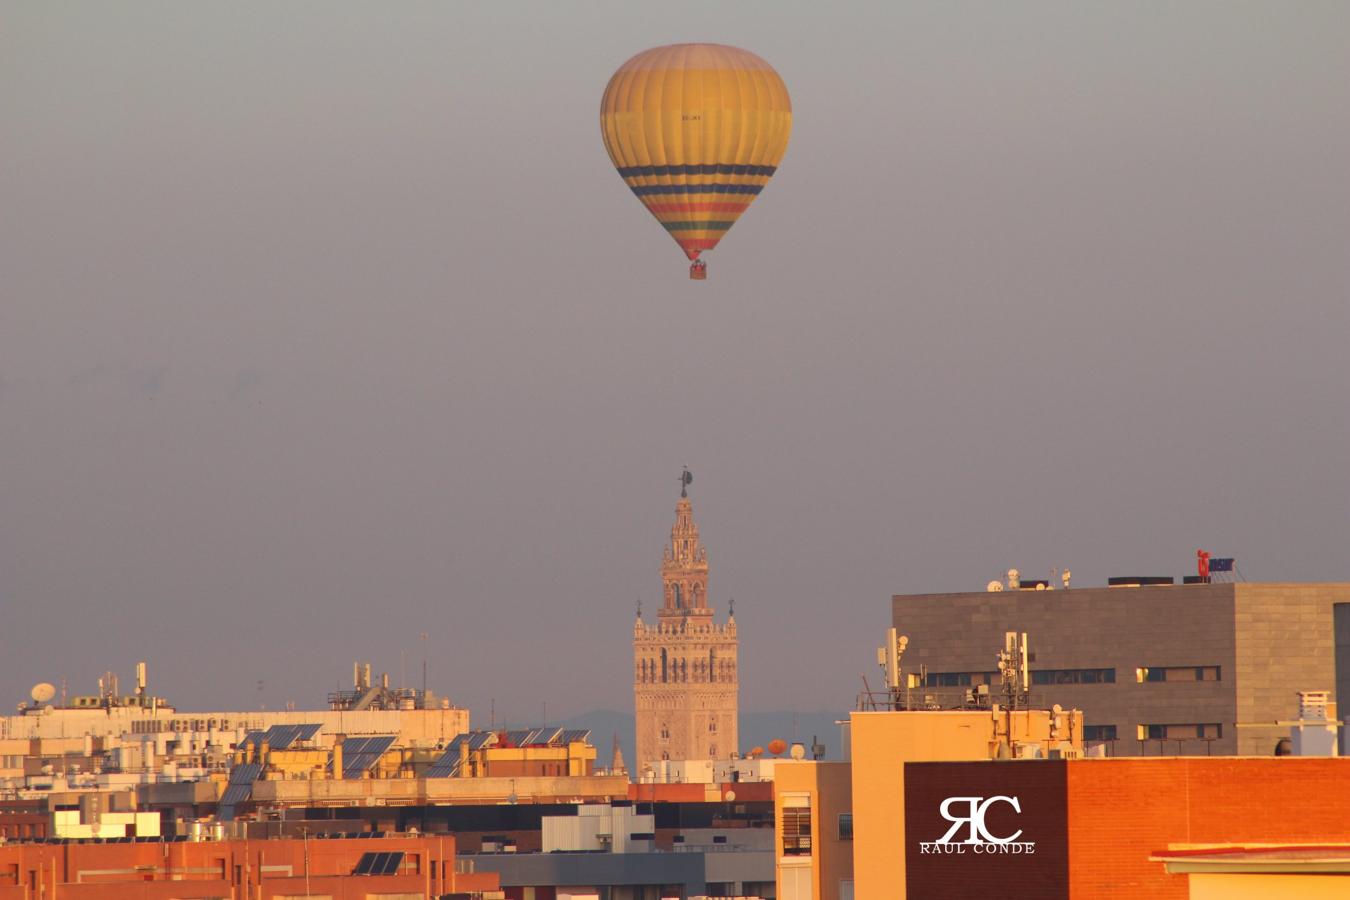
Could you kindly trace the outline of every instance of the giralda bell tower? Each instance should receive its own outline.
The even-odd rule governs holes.
[[[657,769],[661,760],[725,759],[738,749],[738,708],[737,633],[733,608],[724,624],[717,624],[707,594],[708,564],[706,551],[700,542],[687,489],[693,478],[686,469],[681,476],[681,488],[670,543],[664,550],[662,566],[663,600],[655,625],[648,625],[642,618],[640,606],[634,628],[636,755],[633,771],[640,779],[645,769]]]

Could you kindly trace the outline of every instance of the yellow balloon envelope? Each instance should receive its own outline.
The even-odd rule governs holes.
[[[767,62],[747,50],[716,44],[679,44],[645,50],[623,64],[609,80],[602,102],[600,121],[605,147],[624,181],[694,262],[690,277],[704,278],[705,268],[698,255],[715,247],[772,177],[785,152],[791,129],[791,104],[784,82]]]

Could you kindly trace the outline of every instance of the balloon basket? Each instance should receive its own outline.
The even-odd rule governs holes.
[[[694,261],[690,267],[689,276],[691,280],[706,280],[707,276],[707,268],[706,263],[699,261]]]

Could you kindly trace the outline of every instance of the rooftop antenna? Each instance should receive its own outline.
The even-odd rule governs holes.
[[[1068,568],[1063,570],[1061,577],[1064,589],[1067,590],[1070,588],[1071,572]]]
[[[426,708],[427,676],[427,646],[428,632],[421,632],[420,637],[422,648],[422,707]]]
[[[909,640],[907,636],[897,634],[896,628],[892,627],[887,630],[887,643],[877,651],[877,660],[884,674],[885,684],[889,699],[889,709],[903,709],[900,699],[901,671],[901,661]]]
[[[687,466],[684,466],[679,479],[681,484],[681,498],[687,498],[687,488],[692,482],[692,475]]]
[[[1005,648],[997,653],[997,658],[1007,710],[1015,709],[1025,702],[1029,687],[1027,640],[1027,633],[1020,633],[1013,631],[1005,632]]]

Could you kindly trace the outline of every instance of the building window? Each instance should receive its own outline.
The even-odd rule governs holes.
[[[927,687],[960,687],[984,684],[992,685],[998,683],[999,677],[998,672],[929,672],[922,686]]]
[[[1148,724],[1139,726],[1139,740],[1213,740],[1222,738],[1222,725],[1218,723],[1182,723],[1180,724]]]
[[[849,813],[840,813],[838,819],[838,832],[839,840],[844,841],[851,841],[853,838],[853,821],[851,812]]]
[[[793,800],[785,798],[781,823],[784,856],[812,856],[811,808],[801,800],[794,801],[800,805],[786,805]]]
[[[1115,683],[1115,668],[1095,668],[1093,669],[1047,669],[1035,670],[1030,673],[1032,685],[1083,684],[1104,684]]]
[[[708,728],[709,733],[715,734],[717,731],[717,723],[715,719],[710,720]]]
[[[1182,682],[1221,681],[1221,666],[1182,666],[1180,667],[1142,667],[1136,670],[1137,679],[1138,683],[1153,682]]]
[[[660,731],[660,736],[661,740],[668,740],[670,736],[668,727],[666,723],[662,723]]]
[[[1100,742],[1113,741],[1117,740],[1117,725],[1086,725],[1083,729],[1083,740],[1086,742]]]

